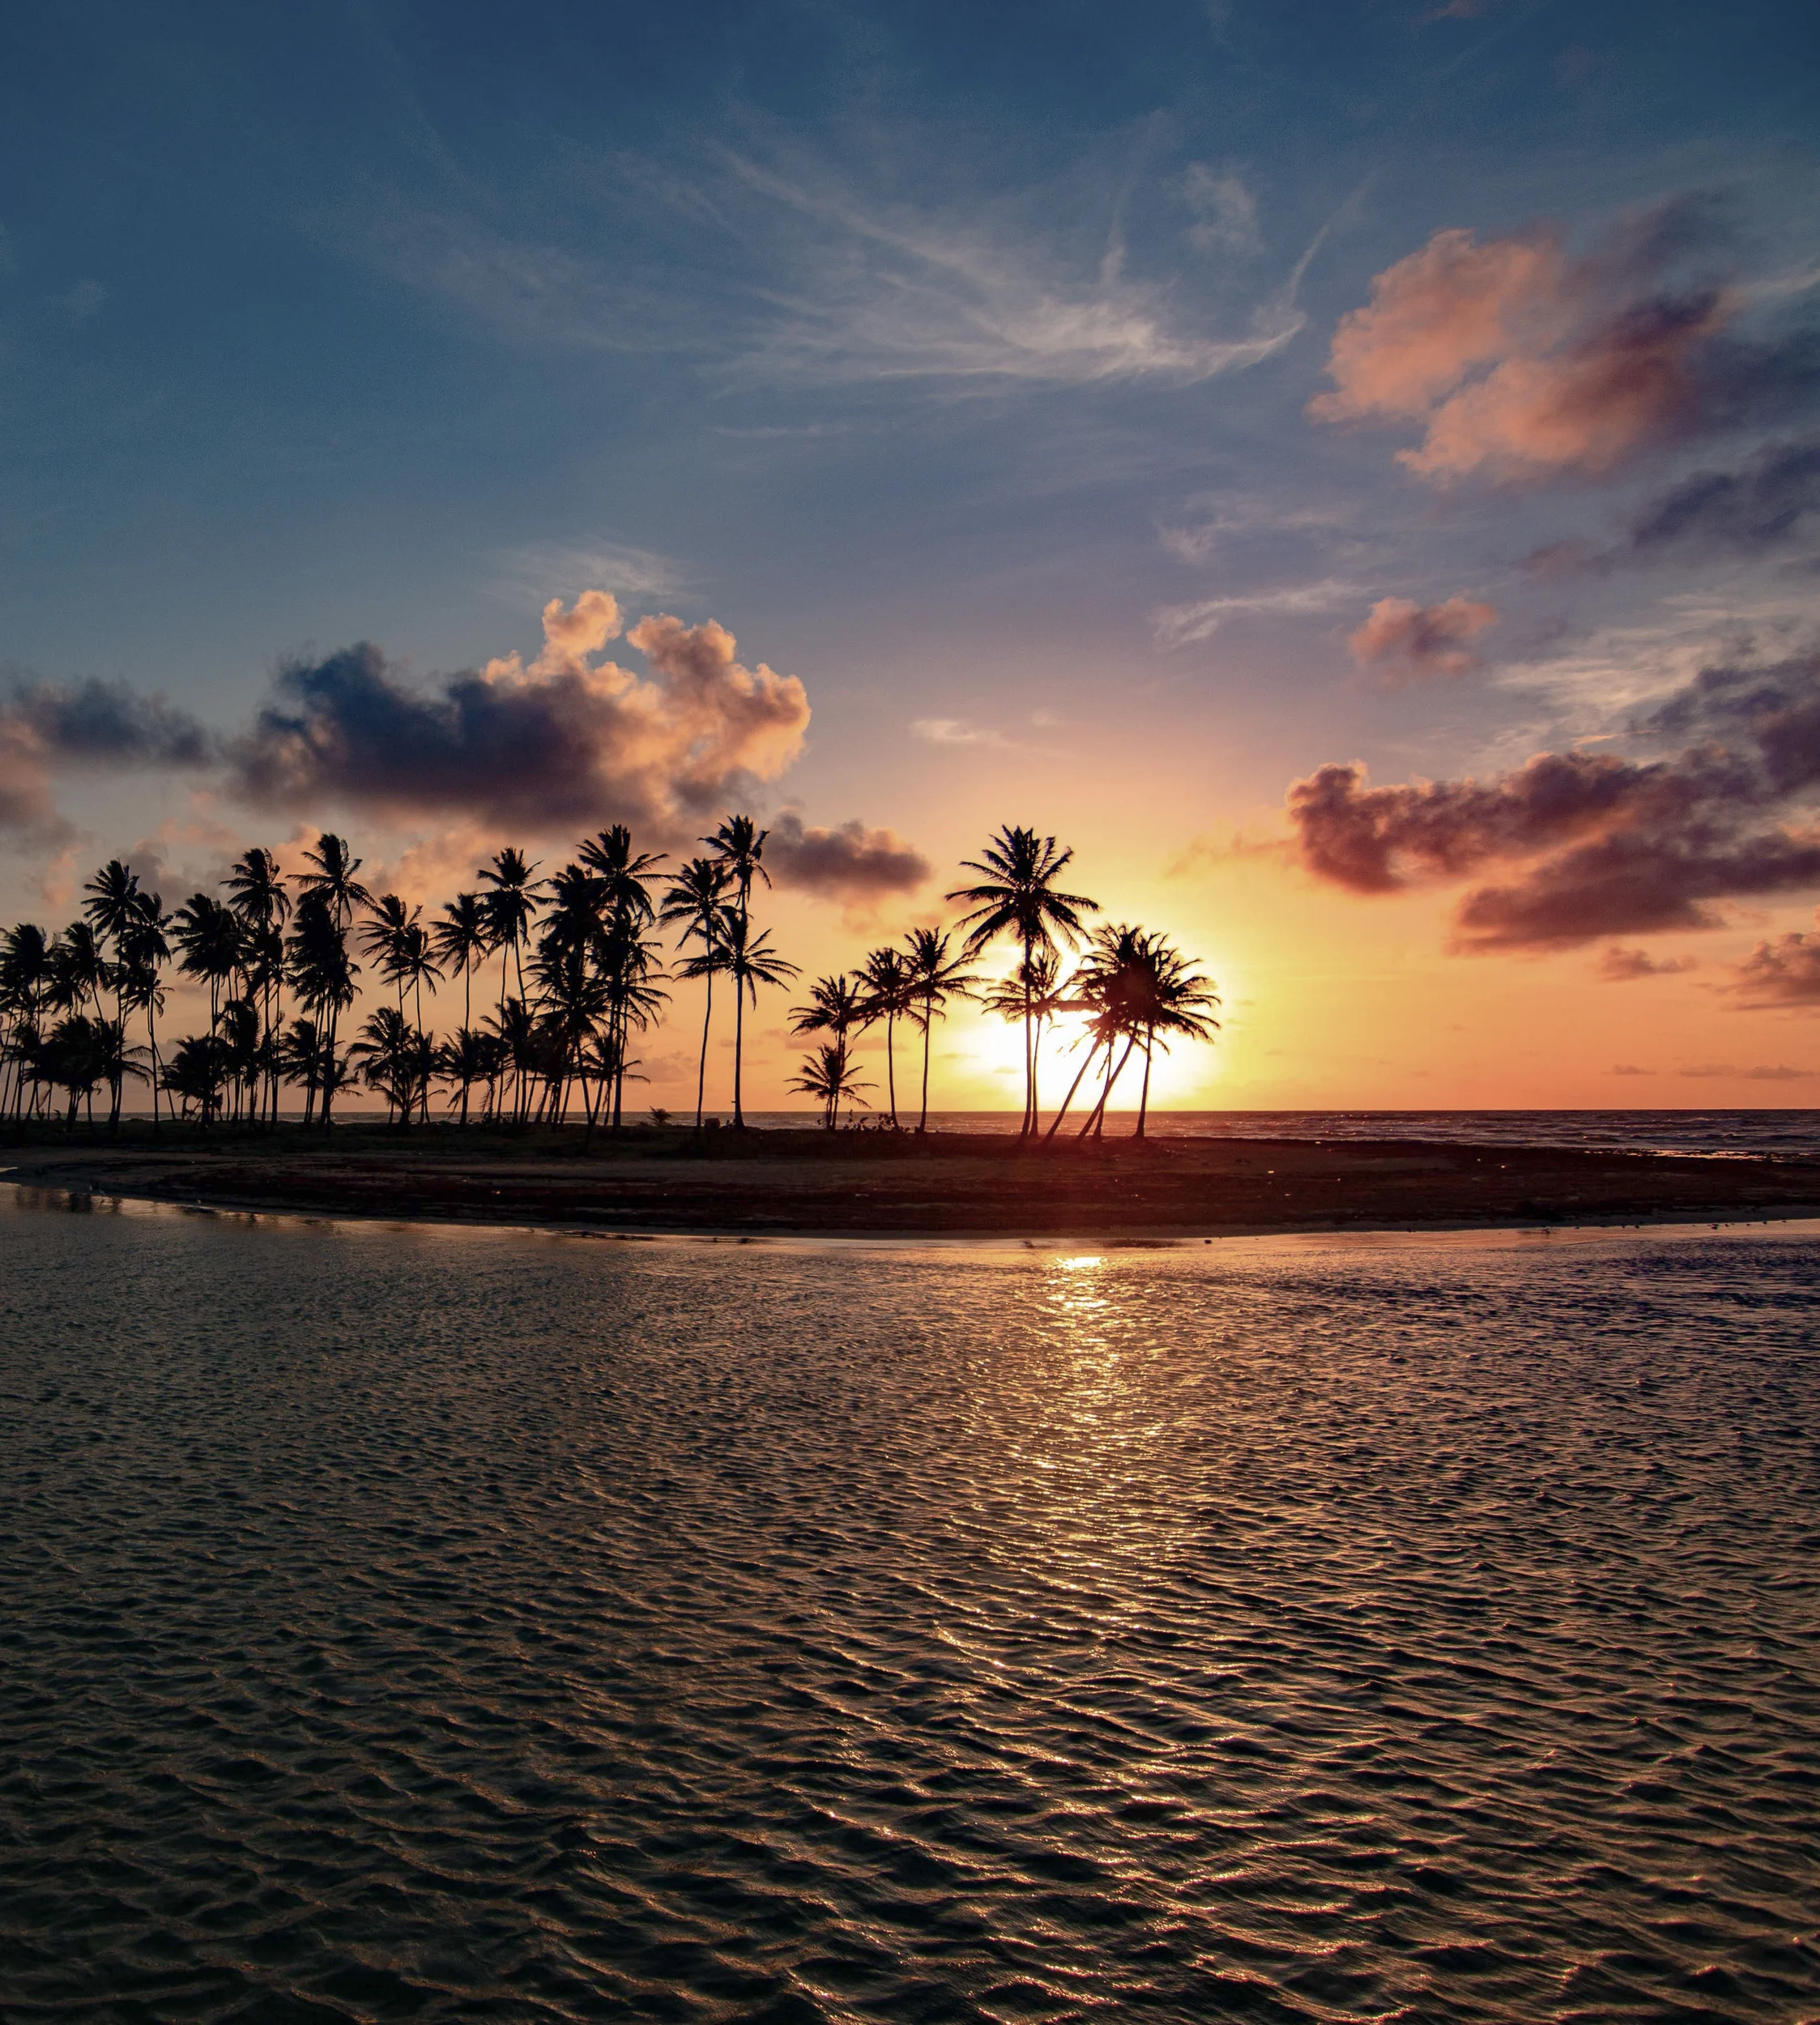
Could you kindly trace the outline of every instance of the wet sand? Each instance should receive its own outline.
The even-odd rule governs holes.
[[[5,1181],[104,1195],[338,1216],[551,1226],[633,1233],[865,1236],[1125,1237],[1745,1219],[1820,1214],[1820,1162],[1407,1142],[1119,1139],[1028,1147],[1002,1136],[956,1133],[916,1136],[779,1131],[702,1135],[641,1128],[583,1152],[580,1132],[522,1136],[434,1127],[407,1133],[357,1123],[323,1136],[165,1135],[161,1145],[143,1128],[122,1139],[0,1148]]]

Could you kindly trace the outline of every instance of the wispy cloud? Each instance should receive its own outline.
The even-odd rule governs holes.
[[[1332,612],[1358,599],[1360,587],[1336,579],[1264,592],[1229,595],[1159,609],[1152,615],[1156,646],[1170,651],[1206,640],[1233,619],[1262,616],[1302,616]]]
[[[994,727],[974,725],[965,720],[947,718],[915,719],[909,727],[913,735],[927,743],[948,746],[984,746],[1009,749],[1017,743]]]
[[[733,166],[751,188],[799,223],[794,266],[774,296],[774,321],[745,360],[748,369],[772,375],[854,382],[904,380],[1077,385],[1146,379],[1187,385],[1258,364],[1289,343],[1306,322],[1295,301],[1305,260],[1278,288],[1242,315],[1239,329],[1210,335],[1181,311],[1170,286],[1129,273],[1123,243],[1115,231],[1092,266],[1022,222],[1015,232],[995,218],[956,219],[870,202],[814,172],[783,173],[736,157]],[[1229,230],[1236,229],[1238,197],[1213,181],[1206,202],[1225,204]]]
[[[628,603],[651,603],[673,599],[691,585],[693,573],[684,562],[653,551],[605,540],[529,547],[506,551],[495,558],[497,593],[516,604],[533,599],[540,608],[552,596],[566,595],[577,583],[601,586]]]

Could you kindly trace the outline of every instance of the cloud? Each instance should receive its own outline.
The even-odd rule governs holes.
[[[996,728],[974,725],[965,720],[943,718],[913,720],[909,727],[913,735],[927,742],[944,745],[982,745],[1008,748],[1014,744]]]
[[[1820,934],[1789,932],[1775,940],[1762,941],[1734,970],[1731,990],[1747,1009],[1800,1005],[1820,1005]]]
[[[1123,248],[1116,235],[1087,267],[1027,220],[944,220],[898,207],[869,206],[827,176],[808,168],[788,175],[748,160],[735,160],[736,173],[808,233],[808,243],[796,249],[797,285],[773,292],[781,314],[748,356],[749,370],[820,380],[1086,384],[1140,380],[1188,385],[1256,364],[1287,345],[1306,320],[1295,303],[1301,266],[1276,292],[1253,305],[1243,331],[1217,338],[1180,326],[1167,285],[1127,273]],[[1242,207],[1237,190],[1210,176],[1204,197],[1210,229],[1235,231]]]
[[[1698,960],[1692,957],[1664,959],[1653,957],[1643,949],[1613,944],[1601,953],[1595,973],[1602,981],[1614,983],[1631,982],[1653,976],[1680,974],[1698,968]]]
[[[1260,249],[1255,200],[1235,173],[1217,174],[1204,163],[1191,163],[1181,179],[1181,198],[1196,220],[1187,229],[1188,241],[1200,251],[1250,254]]]
[[[1682,198],[1630,218],[1584,258],[1570,260],[1555,233],[1545,229],[1481,244],[1469,230],[1448,229],[1373,279],[1370,303],[1343,317],[1333,338],[1328,369],[1336,387],[1308,404],[1315,421],[1413,421],[1424,431],[1420,446],[1398,452],[1398,462],[1416,475],[1442,484],[1474,474],[1498,481],[1606,475],[1641,451],[1787,407],[1820,385],[1820,354],[1805,333],[1771,344],[1749,344],[1724,336],[1747,303],[1744,292],[1686,276],[1690,262],[1709,253],[1719,237],[1708,207]]]
[[[1396,686],[1462,677],[1483,664],[1466,644],[1496,623],[1500,614],[1491,604],[1456,595],[1439,604],[1420,605],[1407,599],[1392,597],[1376,601],[1365,622],[1349,636],[1349,647],[1359,666],[1377,669],[1387,684]]]
[[[55,809],[51,786],[56,773],[67,770],[150,767],[202,768],[213,763],[216,751],[209,734],[192,718],[158,696],[140,698],[122,684],[94,680],[60,684],[15,670],[0,679],[0,828],[46,839],[62,839],[68,832]]]
[[[1614,1076],[1626,1077],[1649,1076],[1656,1074],[1656,1071],[1636,1065],[1626,1064],[1613,1064],[1609,1072]]]
[[[773,821],[765,845],[765,862],[780,885],[840,901],[850,906],[870,905],[893,894],[914,891],[930,877],[931,868],[923,855],[889,829],[871,829],[855,820],[833,828],[805,828],[798,815],[786,811]]]
[[[1644,720],[1643,733],[1695,740],[1673,756],[1643,761],[1583,751],[1545,754],[1493,779],[1368,786],[1362,765],[1327,765],[1289,787],[1287,808],[1303,864],[1319,878],[1362,895],[1399,891],[1421,880],[1462,878],[1490,865],[1510,864],[1516,877],[1468,893],[1457,911],[1456,948],[1470,950],[1558,948],[1611,936],[1717,926],[1714,902],[1820,886],[1820,833],[1811,807],[1820,790],[1820,653],[1809,652],[1771,664],[1712,667]]]
[[[1820,440],[1768,446],[1735,471],[1704,471],[1694,474],[1652,505],[1631,526],[1629,547],[1638,556],[1693,548],[1751,554],[1775,548],[1797,539],[1820,511]]]
[[[1232,619],[1254,616],[1298,615],[1328,612],[1354,599],[1359,593],[1357,586],[1331,580],[1272,591],[1224,596],[1157,610],[1152,616],[1156,646],[1166,651],[1205,641]]]
[[[1741,1067],[1728,1064],[1716,1063],[1686,1066],[1677,1072],[1684,1077],[1695,1079],[1728,1078],[1758,1081],[1784,1083],[1814,1078],[1820,1072],[1782,1064]]]
[[[527,667],[515,654],[421,688],[365,642],[315,662],[289,663],[279,675],[279,695],[232,748],[232,778],[241,796],[260,807],[294,808],[337,801],[402,814],[433,813],[536,827],[622,820],[677,835],[697,816],[726,801],[746,780],[773,778],[797,757],[811,713],[801,681],[737,661],[734,637],[714,620],[693,628],[666,614],[644,619],[625,635],[650,667],[648,680],[597,654],[621,629],[617,602],[605,591],[587,590],[569,608],[554,598],[543,608],[544,648]]]

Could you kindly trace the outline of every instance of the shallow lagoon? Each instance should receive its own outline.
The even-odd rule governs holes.
[[[0,1221],[0,2014],[116,2019],[1790,2019],[1820,1983],[1820,1237],[1804,1229],[1409,1240],[1272,1240],[1082,1256],[945,1247],[647,1243],[75,1207],[24,1197]]]

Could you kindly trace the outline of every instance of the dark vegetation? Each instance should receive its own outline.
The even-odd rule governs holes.
[[[300,1094],[304,1131],[331,1129],[337,1097],[355,1083],[381,1097],[397,1128],[428,1125],[433,1094],[462,1128],[559,1128],[578,1115],[590,1144],[597,1127],[624,1132],[627,1082],[642,1080],[633,1046],[660,1021],[674,978],[705,984],[693,1128],[705,1131],[707,1067],[717,980],[733,994],[731,1125],[744,1128],[744,1034],[747,1007],[800,974],[752,919],[767,832],[736,815],[703,840],[707,851],[666,875],[664,855],[640,852],[623,825],[599,832],[547,880],[520,849],[504,847],[430,923],[397,894],[371,893],[345,840],[325,832],[290,874],[267,849],[250,849],[232,867],[221,895],[198,892],[171,913],[121,860],[111,860],[86,884],[82,914],[56,936],[22,923],[0,944],[0,1119],[19,1137],[61,1113],[67,1132],[101,1100],[109,1133],[119,1134],[127,1083],[147,1084],[154,1130],[193,1121],[270,1135],[283,1129],[282,1089]],[[1008,826],[965,868],[976,882],[948,896],[968,910],[953,932],[925,927],[867,954],[854,973],[818,978],[791,1015],[792,1030],[815,1042],[791,1087],[815,1098],[829,1131],[871,1104],[853,1052],[863,1034],[882,1029],[887,1098],[880,1123],[900,1128],[896,1047],[901,1030],[921,1037],[918,1131],[927,1127],[931,1033],[954,1000],[974,998],[1024,1027],[1025,1136],[1038,1131],[1038,1064],[1045,1030],[1061,1012],[1085,1014],[1080,1064],[1047,1136],[1055,1136],[1091,1070],[1100,1083],[1079,1132],[1101,1136],[1108,1101],[1136,1056],[1142,1070],[1136,1136],[1144,1136],[1155,1051],[1214,1034],[1213,986],[1161,936],[1123,924],[1089,933],[1082,919],[1098,903],[1057,885],[1073,854],[1031,830]],[[160,1044],[172,965],[208,996],[207,1030]],[[424,995],[460,980],[462,1022],[439,1037],[425,1025]],[[1017,945],[1016,972],[991,987],[967,966],[1004,936]],[[345,1042],[364,957],[389,994]],[[493,1008],[475,1022],[475,985],[497,958]],[[1064,975],[1063,953],[1085,952]]]

